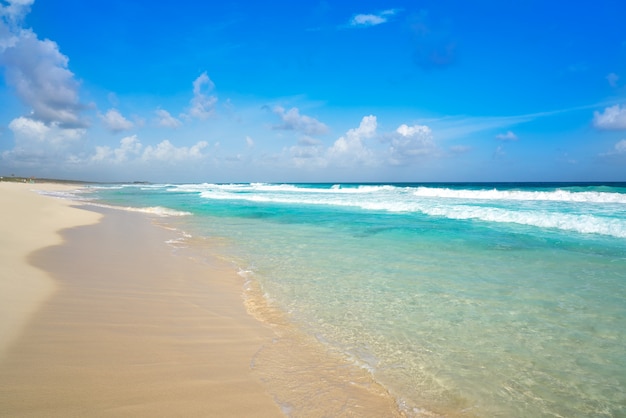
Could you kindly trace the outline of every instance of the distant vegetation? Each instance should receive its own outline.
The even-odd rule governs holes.
[[[23,177],[11,175],[12,176],[0,176],[0,181],[6,182],[27,183],[36,183],[49,182],[58,183],[79,184],[84,184],[89,182],[61,179],[38,178],[34,177]]]
[[[89,181],[85,181],[62,179],[47,178],[29,177],[14,176],[13,174],[9,176],[0,176],[0,182],[4,181],[5,182],[28,183],[50,183],[73,184],[99,184],[99,182]],[[151,184],[150,182],[144,181],[130,181],[126,182],[116,182],[116,184]],[[106,184],[112,184],[111,182]]]

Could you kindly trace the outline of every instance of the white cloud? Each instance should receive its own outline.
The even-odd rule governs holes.
[[[304,115],[300,115],[299,110],[294,107],[287,111],[282,106],[276,106],[272,111],[282,119],[283,124],[274,126],[274,129],[281,129],[298,131],[307,135],[319,135],[327,133],[328,127],[314,118]]]
[[[398,11],[395,9],[389,9],[384,11],[377,14],[358,14],[353,17],[350,22],[349,25],[353,27],[366,27],[378,25],[387,22],[389,17],[395,15]]]
[[[116,161],[121,162],[125,161],[129,159],[129,157],[138,155],[142,149],[142,145],[138,140],[136,135],[123,138],[120,142],[120,147],[115,150],[114,149],[114,153]]]
[[[202,150],[208,146],[207,141],[201,141],[190,147],[175,147],[169,140],[165,140],[154,146],[146,146],[141,158],[145,161],[180,162],[188,160],[197,159],[204,157]]]
[[[374,161],[374,156],[372,150],[365,145],[365,140],[373,137],[376,133],[377,123],[376,116],[370,115],[363,118],[358,128],[351,129],[343,136],[336,140],[332,146],[328,150],[327,155],[330,161],[334,162],[342,166],[354,165],[356,163],[372,164]]]
[[[78,91],[79,83],[74,79],[74,75],[68,68],[68,58],[60,52],[56,43],[49,40],[39,40],[33,31],[21,29],[16,33],[1,33],[3,49],[0,53],[0,62],[5,68],[5,76],[7,84],[15,89],[17,95],[24,104],[32,108],[31,118],[39,120],[47,124],[56,123],[65,127],[86,127],[86,122],[80,118],[81,107],[78,97]]]
[[[500,140],[501,141],[517,141],[518,139],[517,135],[515,134],[511,131],[507,131],[506,133],[496,135],[496,139]]]
[[[424,125],[418,125],[410,126],[403,124],[398,127],[396,131],[400,136],[405,137],[412,137],[426,135],[431,135],[431,131],[429,127]]]
[[[356,26],[371,26],[380,24],[386,22],[386,19],[381,16],[377,15],[369,14],[359,14],[355,15],[351,21],[351,25]]]
[[[9,123],[9,127],[16,137],[17,138],[27,138],[38,141],[44,141],[51,129],[42,122],[22,117],[20,117],[13,120]]]
[[[440,150],[436,145],[433,138],[432,130],[427,125],[412,125],[402,124],[394,132],[378,134],[377,130],[378,126],[376,116],[370,115],[362,118],[359,126],[348,130],[345,134],[339,138],[325,151],[320,141],[310,137],[302,138],[297,145],[289,148],[289,155],[296,166],[312,168],[317,167],[376,167],[382,165],[386,159],[389,164],[396,166],[410,164],[420,159],[439,155]],[[375,146],[381,142],[389,144],[387,149]],[[380,140],[373,143],[367,141],[378,137]]]
[[[5,6],[0,5],[0,16],[5,17],[11,21],[21,20],[30,10],[30,6],[34,3],[34,0],[6,0],[7,5]]]
[[[215,86],[208,76],[206,72],[205,72],[193,81],[193,92],[194,96],[191,100],[191,106],[189,112],[190,115],[199,119],[208,119],[213,113],[215,104],[218,100],[216,96],[210,94]]]
[[[114,133],[132,129],[134,126],[134,124],[123,116],[121,114],[117,109],[110,109],[103,115],[99,114],[100,119],[102,120],[106,129]]]
[[[604,130],[622,130],[626,129],[626,107],[622,107],[619,105],[613,105],[615,106],[608,107],[601,113],[597,111],[594,112],[593,124],[596,128]]]
[[[35,0],[7,0],[0,3],[0,65],[4,67],[5,83],[15,90],[17,96],[29,109],[28,119],[41,121],[47,125],[63,128],[82,128],[88,124],[79,116],[83,106],[79,103],[78,94],[79,83],[75,80],[74,75],[68,68],[68,58],[60,52],[57,44],[50,40],[39,40],[33,30],[21,28],[22,20],[29,11]]]
[[[81,141],[87,130],[76,128],[62,128],[56,123],[46,124],[41,121],[23,117],[18,117],[10,122],[8,126],[13,134],[15,144],[14,148],[2,153],[3,165],[19,167],[19,166],[40,169],[46,166],[57,167],[67,161],[72,150],[80,147]]]
[[[617,158],[621,158],[619,159],[626,157],[626,139],[623,139],[614,144],[614,145],[613,149],[605,153],[600,153],[599,156],[602,157]]]
[[[155,112],[158,118],[157,123],[159,126],[171,128],[177,128],[181,126],[182,122],[178,119],[174,117],[167,111],[163,109],[157,109]]]
[[[177,147],[168,140],[163,141],[154,146],[151,145],[143,146],[135,134],[124,138],[120,142],[120,146],[113,149],[107,146],[97,146],[95,153],[90,157],[90,161],[109,163],[135,162],[140,161],[146,163],[154,162],[161,163],[184,163],[191,160],[197,160],[206,156],[202,152],[209,144],[205,141],[200,141],[190,147]]]
[[[16,147],[40,147],[48,145],[58,148],[80,140],[86,132],[86,129],[74,128],[62,128],[57,124],[47,125],[41,121],[23,117],[18,117],[10,122],[8,126],[14,135]]]
[[[247,147],[250,147],[248,148],[254,147],[254,141],[250,136],[246,136],[245,139]]]
[[[396,129],[395,133],[391,135],[389,152],[390,154],[390,162],[395,165],[398,165],[411,162],[420,157],[433,154],[437,149],[433,140],[432,130],[426,125],[418,125],[410,126],[403,124]]]
[[[127,161],[130,157],[139,155],[143,147],[135,135],[123,138],[120,142],[120,147],[113,149],[106,146],[96,146],[96,154],[91,157],[91,161],[109,161],[119,163]]]

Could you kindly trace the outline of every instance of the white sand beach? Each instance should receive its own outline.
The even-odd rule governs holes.
[[[194,257],[167,244],[178,232],[155,226],[149,217],[142,214],[91,206],[75,207],[77,203],[38,194],[34,190],[54,190],[68,186],[37,184],[0,183],[0,202],[2,206],[0,248],[0,322],[2,354],[0,358],[0,415],[13,417],[122,416],[274,417],[279,416],[400,416],[394,399],[361,369],[333,356],[325,356],[315,341],[293,334],[294,329],[279,319],[271,326],[250,314],[242,300],[243,279],[224,261]]]

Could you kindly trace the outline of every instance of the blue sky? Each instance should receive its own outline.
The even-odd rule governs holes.
[[[495,181],[626,181],[626,4],[622,1],[567,2],[523,1],[288,1],[127,1],[87,2],[83,0],[0,0],[0,71],[0,174],[110,181],[200,182]]]

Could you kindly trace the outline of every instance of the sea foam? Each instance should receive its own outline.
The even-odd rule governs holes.
[[[355,187],[342,187],[335,185],[325,188],[310,188],[293,185],[256,184],[233,184],[225,185],[209,184],[179,187],[175,189],[198,192],[202,198],[210,200],[237,200],[258,203],[276,204],[351,207],[369,211],[380,211],[402,214],[412,213],[451,219],[472,220],[493,223],[508,223],[589,234],[599,234],[626,239],[626,216],[615,216],[621,213],[626,214],[626,194],[601,192],[573,192],[558,189],[553,191],[481,190],[417,187],[400,187],[388,185],[362,185]],[[612,216],[606,216],[607,205],[613,205],[610,209]]]

